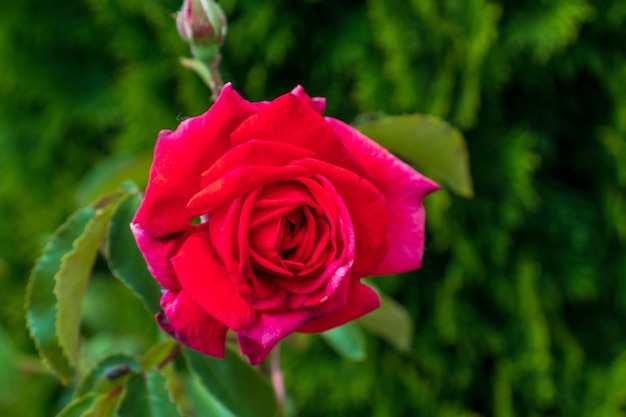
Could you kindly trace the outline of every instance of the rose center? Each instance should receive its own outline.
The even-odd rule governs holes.
[[[306,227],[306,218],[304,215],[302,207],[298,207],[292,211],[285,217],[284,221],[278,249],[279,254],[282,259],[290,259],[290,255],[294,253],[297,246],[301,241],[302,237],[301,235]]]

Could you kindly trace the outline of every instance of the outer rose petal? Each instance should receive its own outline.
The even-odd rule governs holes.
[[[343,141],[344,145],[369,171],[368,179],[386,196],[389,220],[388,235],[390,246],[385,258],[370,274],[374,275],[398,273],[420,268],[424,245],[424,213],[422,201],[425,196],[440,188],[437,184],[420,174],[379,145],[353,128],[338,120],[331,118],[326,118],[327,123]]]
[[[242,353],[248,357],[253,365],[255,358],[259,362],[263,360],[265,356],[278,341],[294,331],[300,328],[306,323],[317,318],[329,315],[345,307],[348,302],[347,298],[350,285],[349,277],[346,277],[346,281],[336,293],[326,301],[315,306],[282,313],[262,312],[258,312],[256,322],[239,332],[240,340],[244,340],[245,344],[241,345]]]
[[[297,331],[305,333],[322,332],[341,325],[358,318],[374,310],[380,306],[380,300],[377,294],[370,288],[362,284],[357,280],[353,280],[351,284],[350,289],[345,307],[331,314],[312,320],[300,327]]]
[[[299,85],[293,89],[290,93],[312,108],[321,115],[323,114],[326,106],[326,99],[321,97],[316,97],[312,98],[307,94],[302,86]]]
[[[161,304],[163,312],[156,315],[157,321],[161,328],[186,346],[205,354],[222,358],[224,357],[224,350],[225,338],[228,328],[207,313],[194,302],[185,290],[179,291],[168,291],[161,297]]]
[[[279,339],[273,343],[267,346],[264,346],[254,340],[238,334],[238,342],[240,346],[241,353],[247,356],[250,364],[252,365],[256,365],[260,364],[271,351],[277,343],[278,343]]]
[[[311,150],[317,154],[320,159],[360,174],[365,170],[358,160],[344,146],[341,139],[336,136],[321,116],[312,108],[290,93],[273,100],[270,104],[241,123],[231,135],[231,146],[236,146],[252,139],[266,140],[289,144]]]
[[[242,98],[227,84],[213,106],[201,116],[190,118],[180,124],[175,132],[165,131],[161,132],[155,150],[155,154],[145,198],[132,223],[141,224],[145,231],[155,237],[159,237],[182,230],[189,224],[193,217],[186,209],[187,201],[199,191],[200,175],[229,148],[229,134],[245,119],[255,112],[254,106]]]
[[[148,269],[151,274],[164,289],[171,290],[179,290],[181,287],[175,272],[169,259],[175,254],[183,238],[185,237],[181,237],[185,232],[180,233],[159,238],[155,238],[145,231],[141,225],[136,223],[131,223],[130,227],[138,246],[146,261]]]
[[[224,324],[236,331],[246,327],[254,321],[255,313],[236,290],[233,285],[228,272],[217,258],[210,241],[210,234],[206,232],[199,232],[193,234],[184,242],[176,256],[171,260],[184,290],[188,292],[194,301],[207,312]]]

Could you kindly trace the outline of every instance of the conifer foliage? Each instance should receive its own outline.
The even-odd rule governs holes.
[[[368,339],[366,362],[342,362],[317,340],[285,348],[286,383],[300,416],[563,416],[621,416],[626,406],[626,98],[626,4],[621,0],[446,0],[290,1],[222,0],[230,25],[222,62],[224,77],[252,100],[268,99],[303,84],[311,94],[327,96],[331,115],[350,120],[363,113],[399,114],[417,111],[442,117],[465,133],[469,146],[475,195],[468,200],[443,191],[429,198],[429,240],[423,268],[410,279],[390,277],[377,283],[410,310],[416,329],[410,352],[403,355],[381,340]],[[102,158],[148,154],[159,129],[175,127],[178,118],[202,112],[211,96],[194,74],[178,65],[178,58],[187,53],[170,16],[181,4],[174,0],[91,0],[43,1],[25,0],[3,4],[0,16],[0,174],[0,305],[1,336],[14,351],[33,353],[24,329],[22,306],[25,276],[43,240],[75,207],[75,192],[82,177]],[[44,377],[34,378],[25,355],[19,355],[14,395],[0,395],[0,415],[53,415],[63,404],[63,389]],[[12,377],[11,353],[0,352],[0,382]]]

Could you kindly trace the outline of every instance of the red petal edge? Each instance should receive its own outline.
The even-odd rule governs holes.
[[[229,134],[244,120],[256,111],[255,106],[242,98],[228,83],[217,100],[205,114],[190,118],[181,123],[175,131],[161,131],[155,149],[154,158],[144,199],[132,223],[140,224],[151,236],[159,237],[182,230],[189,224],[193,217],[186,209],[189,199],[199,191],[201,174],[229,149]]]
[[[228,328],[203,310],[193,301],[185,291],[166,291],[160,300],[163,311],[156,315],[157,322],[162,329],[184,345],[205,354],[217,357],[224,358],[224,351],[225,339]]]
[[[388,231],[389,248],[386,255],[380,263],[370,274],[375,275],[390,274],[410,271],[420,267],[424,248],[424,212],[422,204],[423,199],[430,193],[439,189],[438,185],[431,180],[425,177],[403,162],[377,143],[341,121],[331,118],[324,118],[337,136],[341,138],[345,146],[369,171],[367,178],[382,192],[386,199],[389,222]]]
[[[228,272],[218,259],[210,241],[210,234],[206,232],[197,232],[188,237],[181,247],[176,256],[172,259],[172,263],[183,288],[198,305],[208,313],[233,330],[239,330],[251,324],[255,318],[255,312],[246,302],[237,291],[233,285]]]

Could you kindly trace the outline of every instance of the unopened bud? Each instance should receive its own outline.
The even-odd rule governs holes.
[[[184,0],[182,8],[177,15],[177,28],[181,38],[190,44],[193,52],[196,57],[206,59],[208,55],[214,54],[223,43],[226,35],[227,27],[227,23],[226,18],[220,6],[214,0]]]

